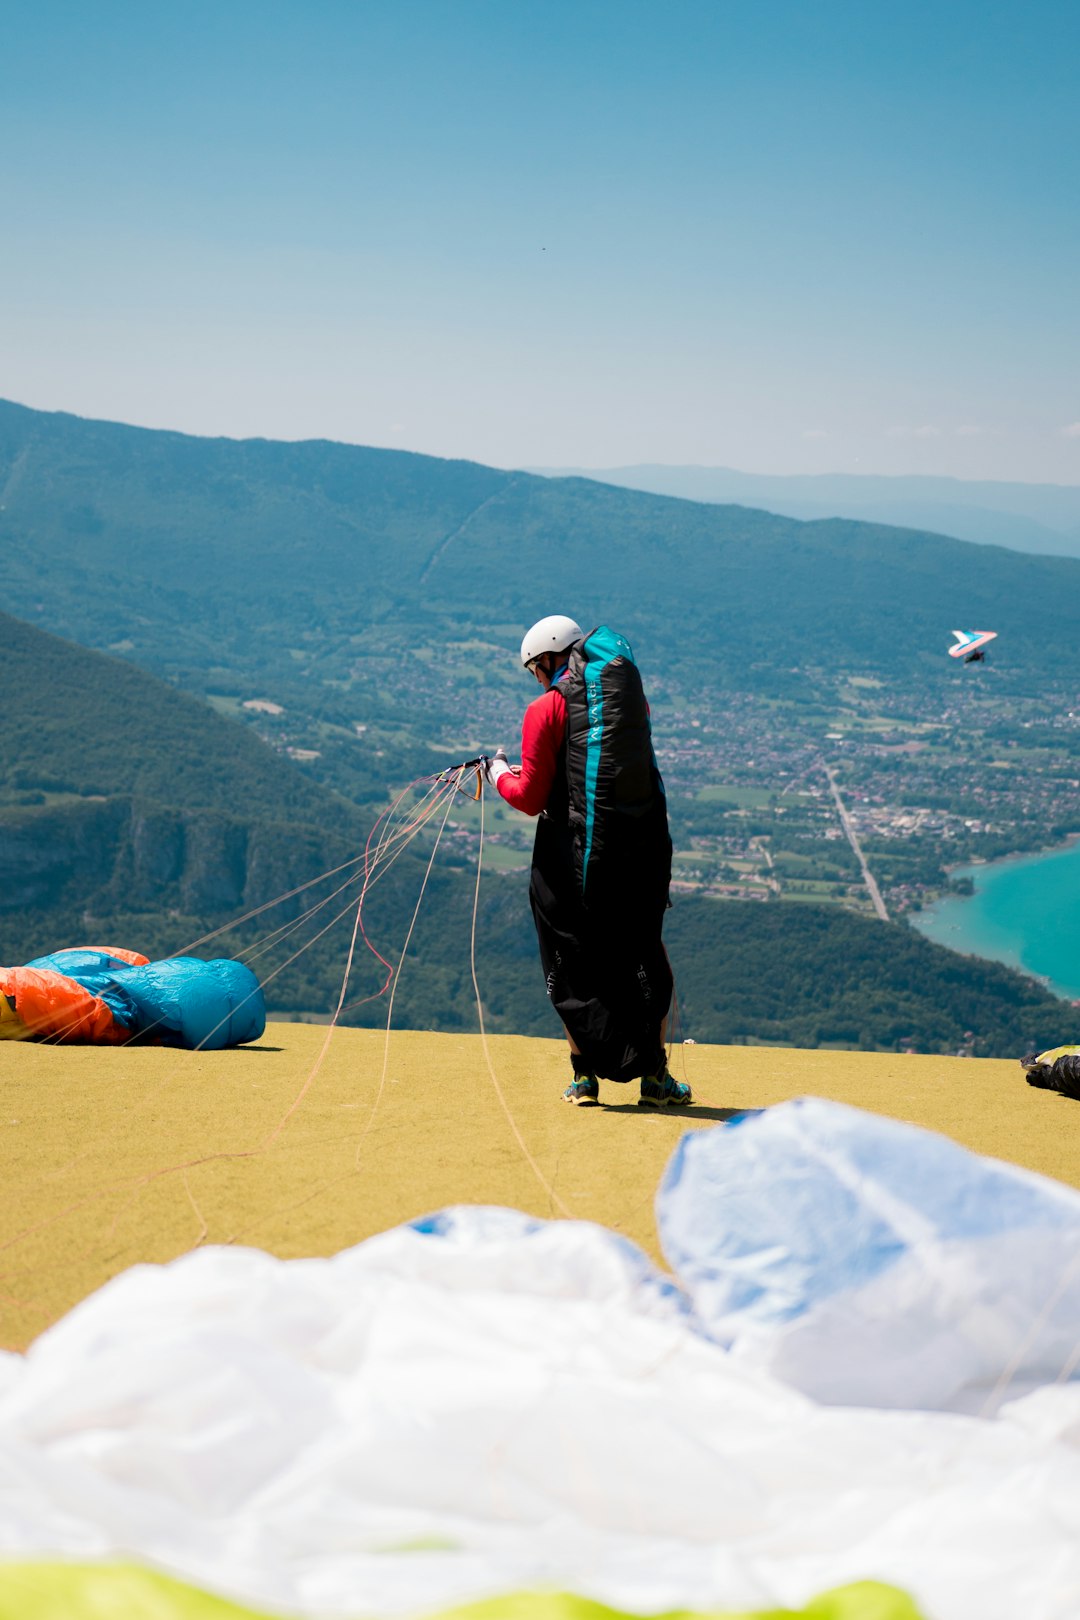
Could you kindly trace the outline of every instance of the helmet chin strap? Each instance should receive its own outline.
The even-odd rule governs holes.
[[[568,655],[566,651],[545,653],[533,663],[531,667],[546,689],[550,689],[556,678],[566,669]]]

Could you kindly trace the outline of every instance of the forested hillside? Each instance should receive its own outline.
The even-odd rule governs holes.
[[[358,851],[365,826],[354,806],[312,782],[248,730],[218,715],[211,707],[116,658],[100,655],[0,614],[0,910],[9,960],[61,942],[65,927],[82,939],[94,919],[105,925],[120,910],[153,918],[151,931],[164,952],[174,951],[212,919],[259,904]]]
[[[233,809],[268,820],[287,820],[344,830],[357,825],[354,807],[317,786],[288,760],[277,755],[252,733],[217,714],[207,704],[154,679],[124,660],[93,653],[0,612],[0,690],[2,694],[3,751],[0,760],[0,803],[45,804],[69,797],[87,798],[130,794],[184,811]]]
[[[933,944],[906,927],[816,906],[763,906],[689,899],[676,904],[667,932],[689,1033],[711,1041],[766,1040],[800,1046],[845,1045],[860,1048],[967,1051],[975,1055],[1019,1056],[1070,1025],[1071,1009],[1036,982],[1001,965],[963,956]]]

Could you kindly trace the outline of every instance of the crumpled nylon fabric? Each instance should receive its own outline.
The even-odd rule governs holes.
[[[138,953],[114,947],[65,949],[17,967],[0,969],[0,1038],[38,1038],[106,1044],[123,1043],[135,1037],[189,1049],[215,1050],[260,1039],[265,1029],[265,1004],[262,990],[252,970],[237,960],[175,957],[153,962]]]
[[[55,970],[27,965],[0,969],[0,990],[6,1002],[3,1032],[7,1038],[43,1038],[90,1042],[94,1044],[115,1044],[128,1040],[131,1032],[116,1017],[107,1001],[76,981]]]
[[[1080,1352],[1080,1192],[1005,1163],[978,1156],[937,1134],[821,1099],[809,1098],[783,1104],[718,1130],[684,1135],[664,1175],[656,1206],[664,1254],[689,1291],[709,1333],[742,1360],[770,1371],[821,1402],[978,1411],[1058,1379]]]
[[[276,1620],[268,1611],[241,1605],[142,1567],[119,1564],[0,1564],[0,1620]],[[923,1620],[907,1595],[876,1583],[857,1583],[813,1600],[804,1608],[748,1612],[712,1611],[707,1615],[684,1611],[671,1612],[663,1620]],[[628,1614],[571,1593],[548,1591],[511,1593],[427,1616],[423,1620],[629,1620]]]
[[[942,1411],[822,1404],[739,1350],[738,1312],[713,1279],[689,1270],[675,1283],[623,1238],[587,1223],[535,1221],[512,1211],[459,1207],[371,1239],[332,1258],[282,1261],[256,1250],[205,1248],[164,1266],[135,1266],[81,1304],[21,1356],[0,1357],[0,1557],[135,1558],[248,1606],[311,1618],[415,1615],[530,1587],[575,1592],[630,1612],[796,1609],[834,1588],[869,1579],[903,1589],[927,1620],[1070,1620],[1080,1613],[1080,1384],[1044,1384],[986,1417]],[[795,1224],[767,1220],[761,1204],[761,1262],[782,1268],[783,1250],[799,1254],[805,1316],[819,1298],[818,1269],[834,1303],[847,1295],[855,1329],[868,1285],[872,1311],[886,1311],[887,1279],[903,1265],[884,1237],[869,1258],[835,1226],[819,1229],[845,1257],[848,1282]],[[850,1149],[874,1139],[898,1178],[905,1158],[914,1206],[921,1148],[941,1141],[846,1110]],[[1053,1230],[1030,1221],[1036,1193],[1057,1201],[1058,1189],[1018,1172],[1019,1189],[1003,1185],[993,1241]],[[832,1188],[804,1110],[803,1180]],[[760,1132],[766,1116],[707,1134],[721,1156]],[[800,1320],[798,1288],[789,1279],[780,1313],[758,1312],[753,1330]],[[681,1178],[660,1193],[661,1225],[671,1197],[690,1198],[690,1156],[684,1143]],[[882,1183],[869,1157],[861,1160],[866,1205],[879,1216]],[[948,1217],[932,1200],[922,1223],[938,1242]],[[702,1196],[700,1229],[715,1238],[719,1217]]]

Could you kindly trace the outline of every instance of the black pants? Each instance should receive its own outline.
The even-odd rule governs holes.
[[[569,827],[543,816],[537,826],[530,885],[530,898],[549,998],[581,1054],[574,1062],[575,1071],[621,1082],[661,1071],[664,1057],[661,1029],[671,1003],[673,979],[661,936],[671,872],[671,847],[665,817],[628,825],[610,838],[603,865],[590,870],[587,893],[583,900],[576,875]]]

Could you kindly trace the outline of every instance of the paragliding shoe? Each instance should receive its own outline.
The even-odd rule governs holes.
[[[597,1079],[590,1075],[576,1075],[562,1094],[562,1099],[578,1106],[597,1106],[599,1102],[599,1088]]]
[[[640,1083],[639,1107],[658,1109],[670,1106],[683,1106],[692,1103],[692,1091],[688,1084],[676,1081],[670,1074],[665,1067],[660,1074],[643,1076]]]

